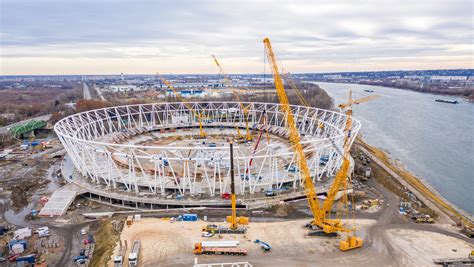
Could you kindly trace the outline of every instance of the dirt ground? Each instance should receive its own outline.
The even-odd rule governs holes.
[[[127,241],[128,247],[127,256],[134,241],[139,240],[143,243],[140,258],[141,266],[155,266],[159,263],[165,266],[190,266],[195,258],[192,252],[194,242],[218,240],[240,240],[239,247],[246,248],[249,252],[248,257],[230,256],[211,256],[207,255],[199,256],[199,262],[228,261],[251,261],[255,259],[266,259],[270,264],[275,258],[286,259],[292,259],[300,257],[312,258],[329,253],[339,252],[337,247],[340,239],[332,239],[321,237],[306,237],[307,230],[303,226],[308,220],[294,220],[278,222],[251,223],[246,235],[222,235],[209,238],[200,237],[200,228],[208,223],[203,221],[193,222],[179,222],[171,223],[165,220],[153,218],[145,218],[129,227],[125,226],[121,236],[122,242]],[[257,238],[272,245],[272,251],[268,253],[263,253],[259,245],[253,243]],[[358,220],[357,224],[363,229],[375,223],[375,220]],[[111,260],[108,266],[113,266]]]
[[[466,242],[462,240],[437,233],[423,231],[403,229],[392,229],[387,230],[387,234],[392,243],[395,251],[399,256],[398,258],[400,266],[435,266],[432,259],[439,258],[462,258],[467,257],[470,252],[474,249],[474,245]]]

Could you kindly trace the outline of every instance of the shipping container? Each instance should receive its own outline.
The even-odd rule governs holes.
[[[198,218],[197,214],[183,214],[182,219],[184,221],[197,221],[198,219]]]

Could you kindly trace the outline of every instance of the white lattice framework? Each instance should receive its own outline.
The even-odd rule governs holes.
[[[230,128],[238,127],[245,129],[246,118],[254,130],[264,129],[274,135],[287,138],[284,115],[279,104],[269,103],[244,103],[248,113],[243,112],[239,102],[195,102],[190,104],[195,112],[191,111],[182,103],[162,103],[120,106],[93,110],[73,115],[59,121],[54,127],[56,132],[78,171],[89,179],[90,184],[104,184],[111,188],[117,188],[138,193],[145,192],[165,195],[170,190],[183,195],[207,194],[212,195],[228,192],[230,183],[229,156],[229,147],[188,146],[182,147],[136,145],[119,141],[153,131],[157,134],[174,129],[199,127],[196,113],[202,113],[204,128]],[[295,118],[313,177],[317,185],[319,180],[333,176],[342,162],[340,152],[342,148],[346,115],[333,111],[301,106],[291,106]],[[298,171],[291,170],[297,163],[292,149],[276,154],[274,145],[262,142],[258,150],[253,154],[235,144],[234,159],[237,178],[237,192],[241,194],[258,192],[269,189],[296,188],[301,187],[301,178]],[[360,123],[354,119],[351,135],[352,142],[360,129]],[[266,124],[263,124],[262,116],[266,116]],[[254,164],[248,164],[253,157]],[[151,167],[143,167],[144,163]]]

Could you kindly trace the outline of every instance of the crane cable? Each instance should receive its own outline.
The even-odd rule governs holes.
[[[308,101],[305,98],[302,92],[299,90],[291,77],[291,75],[285,68],[281,62],[277,55],[276,56],[279,67],[281,70],[282,75],[287,82],[294,91],[301,103],[305,106],[309,107],[310,105]]]
[[[224,78],[224,82],[229,86],[240,105],[242,110],[246,126],[246,139],[249,141],[253,139],[253,137],[250,132],[250,130],[248,126],[248,118],[249,114],[248,109],[250,107],[250,103],[246,106],[244,105],[242,100],[237,92],[237,91],[232,84],[231,80],[230,80],[228,75],[223,69],[216,57],[213,55],[211,55],[215,63],[219,69],[220,73],[223,77]]]
[[[202,128],[202,121],[203,111],[199,112],[197,111],[188,103],[186,101],[166,79],[158,72],[156,72],[156,74],[161,81],[162,82],[170,89],[172,90],[176,97],[177,98],[185,105],[187,109],[194,113],[194,117],[197,117],[200,125],[200,129],[201,133],[200,132],[201,137],[205,137],[206,135],[205,131]]]

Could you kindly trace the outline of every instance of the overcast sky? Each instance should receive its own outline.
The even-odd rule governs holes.
[[[264,69],[264,54],[262,38],[269,37],[279,57],[289,72],[319,72],[411,69],[473,68],[473,0],[437,0],[317,1],[157,1],[51,0],[0,0],[0,74],[114,74],[123,72],[128,74],[153,73],[214,73],[218,72],[209,55],[214,54],[220,59],[227,73],[262,73]]]

